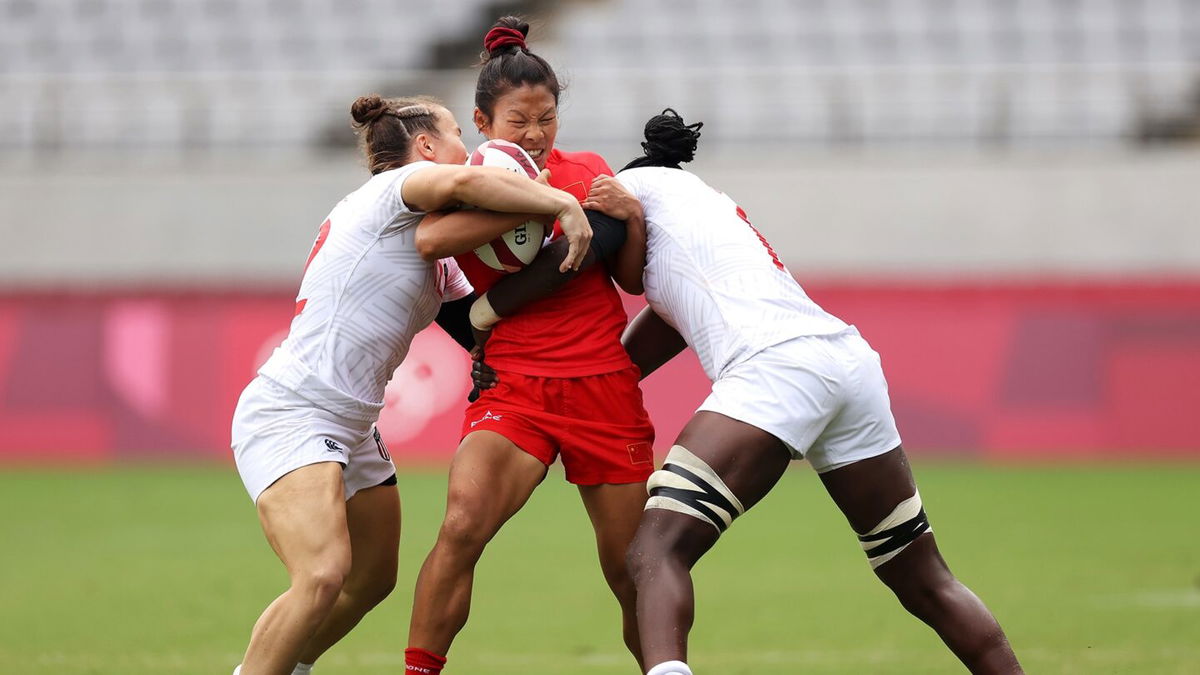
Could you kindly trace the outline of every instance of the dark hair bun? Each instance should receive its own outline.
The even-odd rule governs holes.
[[[529,24],[514,16],[505,16],[497,21],[484,37],[484,47],[487,53],[487,57],[499,56],[507,47],[514,46],[519,50],[527,50],[526,39],[530,28]]]
[[[646,157],[656,165],[665,166],[673,166],[683,163],[690,162],[693,158],[701,135],[699,129],[703,126],[703,122],[686,125],[678,113],[670,108],[666,108],[662,113],[651,118],[645,126],[644,134],[646,141],[641,144]]]
[[[369,124],[374,121],[387,111],[387,103],[377,94],[359,97],[352,105],[351,110],[351,114],[354,121],[361,125]]]

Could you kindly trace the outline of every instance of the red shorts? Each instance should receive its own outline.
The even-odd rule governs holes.
[[[507,371],[498,371],[499,382],[495,388],[484,390],[480,398],[466,408],[462,437],[476,431],[486,430],[500,434],[548,466],[561,454],[567,481],[580,485],[643,483],[653,471],[653,430],[638,384],[640,374],[636,365],[616,372],[584,377],[560,378],[529,376]]]

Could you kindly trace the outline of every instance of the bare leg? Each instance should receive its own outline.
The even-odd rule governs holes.
[[[341,591],[331,611],[301,653],[300,663],[312,663],[345,635],[373,608],[385,599],[396,585],[401,518],[399,494],[396,486],[380,486],[360,491],[345,503],[352,554],[352,564]]]
[[[445,656],[457,634],[465,624],[469,613],[474,569],[486,545],[504,523],[522,507],[546,473],[546,467],[537,459],[521,450],[505,437],[491,431],[478,431],[469,435],[463,440],[450,468],[447,510],[436,544],[424,562],[417,580],[409,636],[409,645]]]
[[[256,623],[241,666],[241,675],[289,675],[300,658],[301,652],[334,606],[351,566],[351,545],[347,528],[341,465],[327,462],[303,467],[284,476],[260,495],[256,506],[268,541],[288,570],[291,586],[267,608]]]
[[[999,624],[978,597],[954,577],[938,551],[933,532],[920,536],[898,555],[875,570],[877,575],[894,593],[907,610],[933,628],[957,657],[974,673],[1019,673],[1023,672]],[[903,450],[898,447],[888,453],[821,474],[823,483],[856,532],[866,533],[887,517],[898,504],[916,493],[916,486]]]
[[[690,569],[717,542],[718,532],[713,525],[684,514],[660,509],[646,510],[628,554],[628,565],[637,589],[637,615],[644,665],[651,666],[671,660],[686,661],[688,636],[694,617],[694,597]],[[779,440],[762,430],[713,412],[698,412],[681,432],[677,443],[708,463],[747,509],[762,499],[782,476],[790,461],[790,454]]]
[[[595,531],[601,568],[605,578],[621,607],[623,624],[623,637],[626,645],[640,665],[644,666],[638,637],[635,588],[626,566],[625,556],[639,524],[647,496],[645,483],[579,486],[579,490]]]

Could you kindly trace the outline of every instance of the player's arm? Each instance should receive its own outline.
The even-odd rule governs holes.
[[[581,205],[586,209],[599,210],[619,220],[626,221],[626,235],[624,243],[616,254],[608,262],[609,272],[616,283],[627,293],[637,295],[644,294],[643,275],[646,259],[646,233],[643,209],[639,200],[612,176],[600,175],[594,178],[587,198]]]
[[[676,356],[688,346],[680,334],[647,305],[631,322],[622,337],[622,343],[635,365],[639,367],[643,379]]]
[[[466,350],[470,352],[475,346],[475,338],[469,318],[470,309],[477,297],[472,293],[462,298],[443,303],[435,320],[438,326]]]
[[[497,167],[469,167],[453,165],[436,165],[416,171],[405,179],[401,188],[401,197],[407,205],[421,211],[435,211],[465,203],[489,210],[517,214],[534,214],[551,216],[559,221],[565,238],[569,241],[568,254],[560,266],[562,271],[578,267],[586,253],[592,234],[586,218],[577,201],[567,193]],[[497,235],[506,230],[497,230]]]
[[[425,260],[432,262],[442,258],[455,256],[475,249],[530,220],[537,220],[548,226],[553,222],[553,217],[544,215],[503,213],[493,211],[471,210],[440,211],[427,214],[417,226],[415,238],[415,245],[418,252]]]
[[[612,259],[623,246],[626,236],[626,224],[598,211],[587,210],[585,214],[594,233],[590,246],[577,271],[560,272],[557,262],[568,246],[561,238],[544,247],[533,261],[519,272],[503,277],[475,302],[471,312],[471,322],[477,331],[485,333],[504,317],[512,315],[527,304],[550,296],[579,273],[599,260],[604,261]]]

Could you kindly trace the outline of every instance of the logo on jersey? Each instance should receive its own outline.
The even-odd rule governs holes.
[[[324,443],[328,451],[332,452],[345,453],[345,451],[339,444],[334,441],[329,439],[325,439]]]
[[[488,420],[496,420],[498,421],[502,419],[503,415],[493,415],[489,410],[479,419],[471,422],[470,426],[473,428],[478,424]]]

